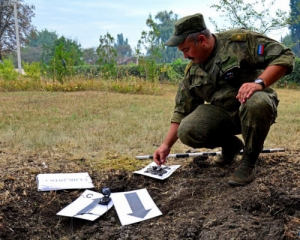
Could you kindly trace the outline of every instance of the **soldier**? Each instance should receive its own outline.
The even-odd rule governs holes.
[[[182,18],[175,23],[175,31],[172,37],[166,42],[167,46],[176,47],[183,53],[184,57],[191,60],[185,71],[185,77],[179,85],[176,97],[174,113],[171,119],[171,126],[164,141],[154,154],[154,161],[159,165],[164,164],[172,147],[179,137],[182,143],[194,148],[222,148],[222,154],[214,163],[221,166],[233,164],[236,154],[243,150],[243,155],[239,166],[228,179],[230,185],[247,185],[255,178],[255,165],[271,126],[275,121],[277,114],[278,99],[275,91],[269,87],[283,76],[292,72],[294,65],[294,55],[292,51],[278,42],[258,33],[244,29],[235,29],[216,34],[212,34],[206,26],[203,16],[201,13]],[[237,137],[238,133],[242,135],[244,141]]]

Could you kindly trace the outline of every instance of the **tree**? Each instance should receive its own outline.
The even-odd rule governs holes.
[[[32,30],[30,33],[27,39],[26,40],[26,46],[34,47],[43,46],[54,46],[55,41],[58,39],[58,34],[54,31],[49,31],[46,29],[40,31]]]
[[[26,42],[25,46],[22,47],[21,51],[22,61],[29,63],[34,62],[41,62],[44,64],[48,65],[50,61],[53,57],[55,46],[55,42],[58,38],[57,32],[53,31],[49,31],[45,29],[41,31],[36,31],[34,28],[30,33],[28,37],[26,38]],[[17,64],[17,57],[15,53],[12,53],[12,57],[15,65]]]
[[[65,77],[73,73],[73,69],[72,67],[74,64],[73,59],[70,53],[64,49],[64,45],[61,41],[55,48],[54,55],[49,64],[49,71],[53,77],[53,79],[57,79],[60,83],[63,83]]]
[[[36,35],[36,38],[32,38],[32,34],[28,44],[28,45],[32,47],[36,47],[42,49],[42,51],[40,61],[45,64],[49,64],[50,61],[53,57],[53,49],[55,49],[56,42],[58,38],[58,34],[54,31],[48,31],[47,29],[43,29],[45,30],[38,31]]]
[[[244,3],[243,0],[220,0],[220,4],[214,4],[209,7],[214,8],[218,12],[222,13],[221,17],[226,17],[226,21],[231,25],[220,28],[212,18],[208,18],[215,27],[217,32],[225,31],[226,30],[236,28],[244,28],[258,32],[264,34],[266,34],[273,30],[277,30],[287,26],[288,20],[288,13],[285,12],[279,9],[270,13],[274,4],[276,0],[272,0],[267,6],[266,0],[256,0],[251,3]]]
[[[294,44],[292,38],[293,37],[289,34],[287,35],[281,39],[281,41],[285,46],[292,47]]]
[[[158,40],[163,44],[173,35],[174,27],[175,22],[178,20],[178,15],[173,13],[172,11],[166,12],[168,11],[160,11],[155,17],[155,18],[158,22],[156,23],[157,25],[158,30],[160,34]],[[162,62],[173,62],[178,59],[183,59],[183,56],[181,52],[177,50],[177,48],[167,46],[162,53]]]
[[[117,54],[117,53],[114,47],[114,38],[108,32],[105,36],[100,36],[99,41],[100,43],[96,51],[99,57],[99,58],[98,62],[100,66],[100,70],[103,77],[108,78],[114,76],[116,76],[117,72],[116,66],[117,64],[116,60]]]
[[[158,77],[161,71],[160,67],[155,63],[160,62],[172,62],[179,58],[182,58],[182,54],[175,48],[170,48],[165,46],[165,42],[172,36],[174,28],[174,24],[177,20],[177,14],[173,15],[173,12],[161,11],[155,17],[153,20],[151,13],[146,21],[146,24],[150,30],[146,31],[142,31],[141,38],[138,42],[136,51],[139,58],[139,63],[141,70],[147,79],[154,82]],[[144,49],[146,52],[145,56],[142,55]]]
[[[291,34],[291,38],[293,42],[292,49],[297,56],[300,57],[300,0],[290,0],[290,6],[291,10],[290,17],[290,23],[289,27]]]
[[[29,63],[35,62],[39,62],[42,58],[43,50],[41,46],[34,47],[28,46],[24,48],[23,47],[21,51],[22,61]],[[17,59],[14,53],[14,58],[15,64],[17,63]]]
[[[99,58],[97,54],[96,49],[95,47],[90,47],[92,48],[86,48],[82,50],[83,52],[83,59],[85,63],[94,65],[98,61],[98,57]]]
[[[132,56],[132,51],[131,47],[128,43],[128,39],[126,37],[125,41],[122,32],[121,34],[117,34],[117,43],[114,44],[114,47],[117,53],[117,62],[119,63],[123,63],[125,59]]]
[[[16,47],[15,21],[14,16],[14,4],[10,1],[0,0],[0,61],[2,58],[2,56],[14,51],[15,51]],[[34,28],[31,24],[31,20],[35,15],[33,11],[36,8],[32,5],[24,4],[24,0],[17,0],[16,3],[18,18],[19,35],[20,45],[25,45],[27,37]]]
[[[139,61],[140,70],[145,75],[147,79],[153,82],[157,79],[158,75],[158,69],[156,63],[158,61],[161,59],[161,52],[164,51],[164,46],[159,40],[159,32],[157,26],[152,18],[152,14],[148,14],[150,15],[146,21],[146,25],[147,25],[149,29],[148,33],[147,31],[142,31],[141,35],[141,39],[138,42],[136,53],[138,55]],[[143,48],[146,52],[146,56],[142,55]]]
[[[69,55],[72,59],[72,61],[68,63],[67,62],[68,66],[77,66],[82,64],[82,53],[81,46],[76,40],[72,40],[64,37],[65,36],[63,36],[54,41],[54,48],[50,49],[49,54],[50,56],[54,56],[56,51],[57,47],[59,47],[60,51],[63,52],[69,53]]]
[[[75,40],[68,39],[63,36],[61,37],[55,41],[54,45],[55,45],[54,49],[51,49],[50,56],[53,56],[49,63],[49,70],[54,79],[56,79],[60,82],[63,83],[66,76],[68,76],[72,75],[74,71],[73,66],[77,66],[82,64],[82,56],[81,45]]]
[[[143,49],[146,51],[146,55],[150,57],[152,59],[156,61],[158,61],[162,56],[162,51],[164,51],[164,45],[160,37],[161,36],[159,30],[158,26],[153,19],[151,14],[149,14],[149,16],[147,20],[146,19],[146,24],[149,29],[149,31],[142,31],[140,40],[138,42],[138,47],[137,51],[139,55],[142,53]]]
[[[182,55],[176,48],[172,47],[167,47],[163,44],[172,36],[174,29],[174,25],[177,20],[178,16],[171,11],[167,12],[168,11],[161,11],[156,14],[154,20],[150,14],[146,22],[147,27],[148,25],[149,31],[143,31],[141,38],[138,45],[139,48],[144,47],[146,51],[148,56],[152,56],[157,62],[172,62],[178,59],[183,59]]]

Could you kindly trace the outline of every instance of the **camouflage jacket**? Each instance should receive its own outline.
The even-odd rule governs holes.
[[[181,123],[182,118],[192,112],[196,107],[205,102],[218,106],[230,112],[234,112],[238,110],[240,104],[236,96],[241,85],[246,82],[253,82],[261,73],[265,68],[271,65],[282,65],[288,67],[286,74],[291,73],[294,67],[294,55],[291,50],[278,42],[263,35],[243,29],[236,29],[216,34],[216,43],[212,55],[205,65],[190,63],[185,72],[185,77],[179,85],[175,102],[175,107],[171,122]],[[267,88],[263,90],[274,97],[277,97],[276,93],[272,88]]]

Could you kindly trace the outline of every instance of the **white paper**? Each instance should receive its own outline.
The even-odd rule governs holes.
[[[56,214],[62,216],[73,217],[88,220],[93,221],[98,218],[110,209],[113,205],[113,201],[111,200],[108,205],[103,205],[97,204],[93,207],[93,203],[97,202],[97,200],[103,197],[103,194],[96,192],[88,190],[87,190],[82,193],[80,197]],[[86,209],[86,211],[82,210]]]
[[[161,176],[152,174],[153,173],[147,172],[148,168],[152,168],[154,166],[158,166],[155,162],[151,162],[149,165],[142,169],[138,171],[134,171],[134,173],[143,175],[154,178],[158,179],[163,180],[167,178],[177,169],[182,165],[171,165],[169,166],[161,165],[161,167],[168,171]]]
[[[120,221],[122,226],[131,224],[149,219],[163,214],[161,212],[158,208],[151,197],[146,189],[141,189],[133,191],[117,193],[112,193],[111,197],[116,210]]]
[[[85,189],[94,188],[94,186],[92,182],[92,180],[87,172],[82,172],[84,173],[64,173],[42,174],[38,174],[36,178],[38,191],[49,191],[54,190],[73,189]]]

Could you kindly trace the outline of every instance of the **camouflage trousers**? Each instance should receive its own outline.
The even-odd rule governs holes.
[[[190,114],[183,119],[182,120],[178,129],[178,136],[181,142],[193,148],[211,148],[222,147],[230,145],[230,141],[234,135],[242,134],[245,146],[244,153],[251,155],[256,159],[263,148],[263,145],[272,124],[274,123],[277,116],[277,112],[278,100],[276,95],[262,91],[254,93],[244,104],[241,104],[238,110],[234,112],[229,112],[219,107],[209,104],[204,104],[200,105]]]

